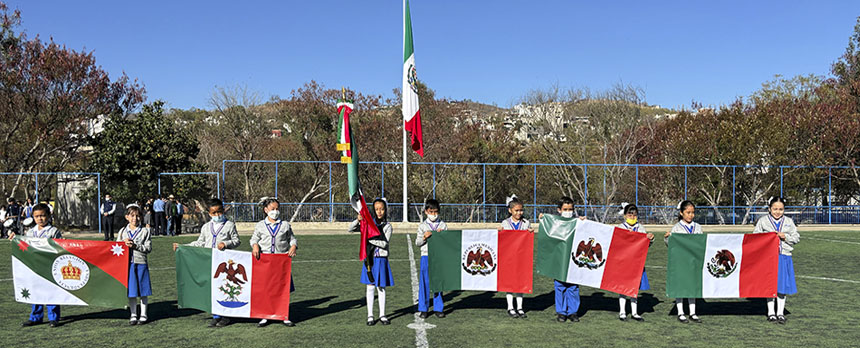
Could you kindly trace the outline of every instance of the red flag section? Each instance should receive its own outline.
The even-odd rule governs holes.
[[[114,278],[126,287],[128,287],[129,251],[128,247],[122,242],[95,241],[64,239],[53,239],[54,242],[72,254],[97,267]]]

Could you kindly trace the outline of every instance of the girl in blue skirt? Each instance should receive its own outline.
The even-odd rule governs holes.
[[[393,230],[392,226],[387,222],[387,201],[383,198],[376,198],[373,203],[375,215],[374,222],[381,234],[368,240],[370,246],[367,250],[368,258],[372,258],[371,274],[372,278],[371,280],[363,266],[361,274],[361,282],[366,285],[366,297],[368,313],[367,321],[367,325],[371,326],[375,324],[373,313],[374,290],[378,293],[379,303],[379,322],[383,325],[390,325],[389,319],[385,315],[385,309],[386,287],[394,285],[393,277],[391,271],[388,260],[389,248],[389,243]],[[360,214],[350,227],[350,231],[355,232],[360,231],[360,225],[362,218]]]
[[[645,233],[650,242],[653,243],[654,235],[646,231],[643,225],[638,222],[638,207],[634,204],[622,203],[622,209],[621,213],[624,217],[625,221],[618,225],[617,227],[641,233]],[[638,313],[638,298],[629,298],[630,302],[631,312],[630,318],[639,321],[645,321]],[[619,295],[619,307],[620,305],[619,318],[622,321],[627,321],[628,317],[626,313],[626,304],[628,297],[624,295]],[[650,287],[646,271],[643,269],[639,290],[650,290]]]
[[[786,320],[784,313],[786,295],[791,295],[797,293],[792,257],[793,246],[799,242],[799,234],[796,226],[791,218],[784,216],[785,208],[784,197],[771,197],[768,202],[768,210],[769,214],[759,219],[754,229],[754,233],[776,232],[780,239],[779,250],[778,275],[777,298],[767,299],[768,312],[767,321],[785,324]],[[773,308],[776,301],[776,310]]]
[[[129,266],[128,293],[131,316],[129,323],[131,325],[145,324],[147,321],[147,314],[148,296],[152,296],[150,277],[147,261],[147,255],[151,250],[151,236],[149,228],[141,227],[141,211],[138,205],[131,205],[127,207],[125,217],[129,224],[122,228],[117,237],[117,241],[122,241],[127,245],[131,254]],[[140,313],[138,317],[137,304],[139,298],[140,304]]]

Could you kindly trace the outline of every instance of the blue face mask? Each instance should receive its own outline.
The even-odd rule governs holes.
[[[216,216],[211,216],[211,221],[214,223],[221,223],[226,221],[227,220],[225,215],[220,215]]]

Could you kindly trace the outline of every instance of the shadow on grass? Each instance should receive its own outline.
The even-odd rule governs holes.
[[[200,313],[200,311],[195,309],[179,309],[177,306],[177,301],[163,301],[150,303],[147,310],[149,324],[162,319],[185,317]],[[63,322],[70,322],[91,319],[117,319],[128,320],[130,316],[129,310],[125,309],[115,309],[111,310],[98,312],[93,312],[82,314],[62,317]]]
[[[333,303],[323,308],[313,308],[330,301],[339,296],[329,296],[324,298],[313,299],[291,303],[290,308],[290,318],[293,322],[297,323],[310,320],[330,314],[357,308],[366,303],[364,298],[344,301]]]
[[[719,299],[712,299],[708,300],[702,299],[696,299],[696,311],[698,315],[767,315],[767,310],[766,299],[760,298],[752,298],[748,299],[742,299],[738,301],[731,300],[723,301]],[[667,314],[673,316],[677,316],[677,308],[674,304],[673,299],[671,309]],[[785,313],[791,314],[786,308]],[[685,310],[689,307],[684,305]]]
[[[596,311],[619,312],[619,306],[618,295],[613,293],[595,292],[587,296],[581,296],[580,301],[580,307],[577,314],[582,318],[590,311]],[[638,310],[639,314],[649,313],[653,313],[656,305],[662,302],[661,300],[648,293],[642,293],[638,299]],[[554,302],[554,294],[550,293],[552,296]]]

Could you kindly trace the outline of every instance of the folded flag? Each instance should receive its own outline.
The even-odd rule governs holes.
[[[673,234],[669,237],[667,280],[667,296],[677,298],[771,298],[776,296],[779,240],[776,233],[759,233],[755,234]]]
[[[532,293],[534,235],[526,231],[500,230],[448,230],[434,233],[428,241],[430,290],[434,292],[458,290],[475,290]]]
[[[15,297],[16,301],[33,304],[88,305],[108,307],[122,307],[128,304],[128,286],[129,252],[124,243],[117,242],[36,238],[19,236],[12,240],[13,247],[11,259]]]
[[[645,234],[631,231],[587,220],[579,220],[575,218],[564,218],[557,215],[546,214],[540,219],[538,241],[537,272],[542,275],[566,282],[593,287],[629,296],[637,296],[640,283],[648,251],[649,241]]]
[[[180,246],[176,252],[176,269],[178,297],[178,305],[182,308],[192,308],[219,315],[234,317],[269,319],[281,319],[288,318],[289,310],[291,271],[291,257],[286,254],[261,254],[259,260],[253,258],[250,252],[227,250],[220,251],[216,249],[185,246]]]

